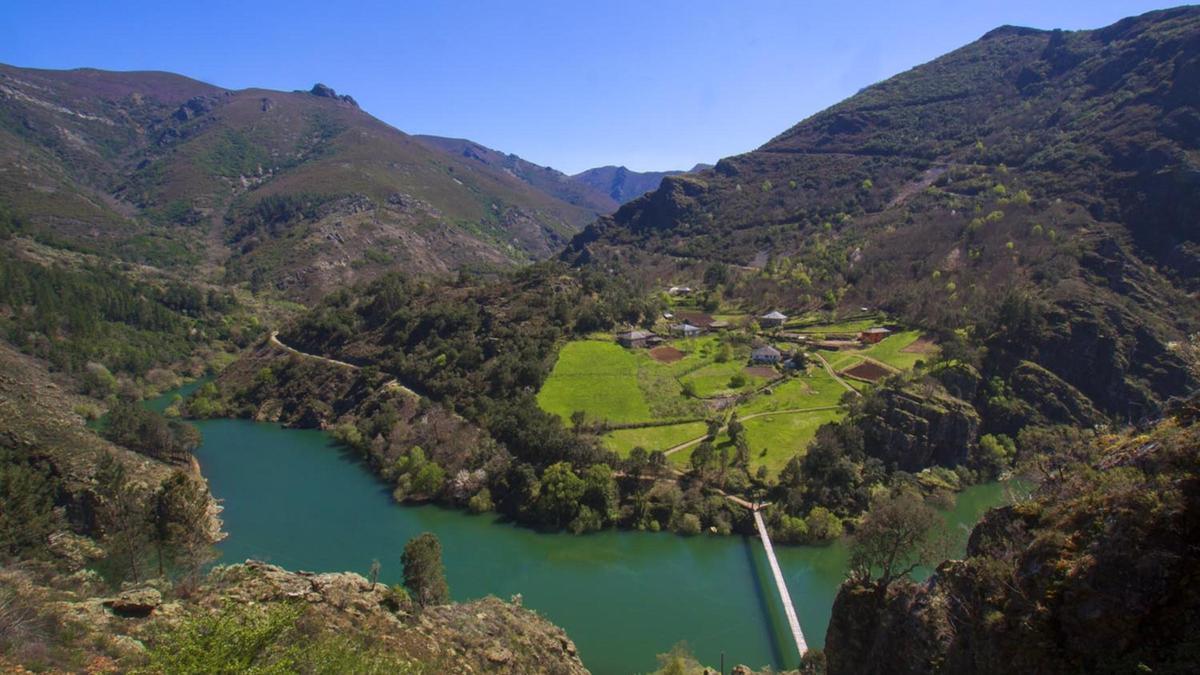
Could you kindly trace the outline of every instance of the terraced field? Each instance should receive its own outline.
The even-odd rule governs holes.
[[[538,396],[540,406],[568,422],[575,411],[584,411],[588,421],[630,424],[708,417],[727,422],[726,414],[709,408],[706,398],[754,392],[770,381],[763,373],[746,373],[749,347],[744,343],[733,348],[729,360],[718,362],[722,339],[716,335],[669,341],[665,346],[679,352],[666,361],[655,358],[648,349],[627,350],[613,343],[609,337],[598,335],[564,345],[555,367]],[[743,422],[751,453],[751,472],[765,465],[771,474],[777,474],[795,454],[804,452],[819,426],[845,415],[840,406],[847,389],[815,362],[802,373],[778,377],[778,381],[738,404],[734,411]],[[931,346],[917,331],[902,331],[866,349],[823,353],[836,373],[857,366],[906,369],[925,357]],[[639,445],[649,451],[666,451],[705,436],[706,424],[700,420],[666,425],[608,431],[600,440],[622,457]],[[847,332],[879,324],[878,317],[851,322],[810,327],[814,331]],[[669,458],[673,465],[686,470],[695,444],[671,453]],[[867,382],[848,381],[855,390],[864,391],[872,386]],[[726,432],[722,431],[715,444],[733,446]],[[731,387],[734,376],[746,378],[743,386]],[[685,383],[694,390],[695,398],[684,395]]]

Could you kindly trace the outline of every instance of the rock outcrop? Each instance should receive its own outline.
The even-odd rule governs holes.
[[[872,583],[844,583],[835,601],[825,646],[829,673],[924,673],[1193,672],[1200,661],[1200,593],[1194,584],[1200,570],[1197,542],[1200,536],[1200,430],[1182,415],[1145,432],[1105,438],[1053,460],[1063,467],[1051,475],[1032,499],[991,511],[972,532],[965,560],[944,562],[925,583],[897,582],[881,599]]]
[[[347,634],[366,629],[392,651],[410,659],[436,666],[437,672],[456,673],[496,672],[505,673],[552,673],[566,675],[586,673],[575,646],[565,632],[528,609],[491,597],[467,603],[444,605],[416,611],[404,601],[398,605],[393,592],[385,585],[371,582],[358,574],[293,572],[261,562],[251,561],[215,569],[198,595],[200,603],[214,608],[229,600],[241,603],[302,602],[307,615],[325,629]]]
[[[915,472],[934,465],[951,467],[966,462],[971,447],[976,443],[981,418],[970,404],[943,391],[931,389],[927,392],[918,392],[910,388],[888,388],[880,390],[870,401],[859,421],[864,437],[864,448],[867,453],[902,470]]]

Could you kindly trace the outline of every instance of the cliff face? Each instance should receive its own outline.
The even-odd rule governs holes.
[[[864,447],[867,453],[901,469],[914,472],[933,465],[956,466],[965,462],[970,448],[975,444],[980,424],[979,415],[969,403],[940,391],[934,391],[924,394],[908,389],[896,389],[886,388],[871,399],[868,410],[859,418],[864,437]]]
[[[1200,593],[1194,585],[1200,570],[1200,430],[1181,417],[1165,421],[1147,432],[1104,438],[1061,454],[1034,498],[991,512],[973,531],[965,560],[944,562],[926,583],[895,583],[880,604],[871,585],[846,583],[839,591],[829,627],[826,651],[830,674],[872,672],[902,673],[1125,672],[1193,672],[1200,657]]]

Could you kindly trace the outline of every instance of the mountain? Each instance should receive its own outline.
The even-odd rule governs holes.
[[[570,178],[607,195],[618,204],[624,204],[632,200],[658,188],[664,177],[685,173],[681,171],[649,172],[638,172],[632,171],[623,166],[605,166],[586,170]],[[700,164],[693,168],[692,172],[708,168],[708,165]]]
[[[606,192],[597,189],[585,182],[551,168],[532,163],[514,154],[506,154],[466,139],[450,138],[418,134],[417,139],[439,150],[471,160],[507,173],[525,182],[531,186],[561,201],[581,207],[598,216],[610,214],[618,208],[620,203]]]
[[[1184,7],[1132,17],[1098,30],[1068,32],[1002,26],[958,50],[868,88],[788,129],[753,152],[720,160],[713,169],[664,178],[659,189],[632,201],[576,236],[564,257],[577,263],[600,262],[633,275],[716,286],[726,299],[799,311],[876,306],[946,337],[991,344],[978,363],[1000,388],[987,396],[1003,398],[1016,364],[1029,361],[1088,398],[1103,412],[1127,421],[1151,414],[1167,399],[1196,387],[1177,351],[1200,326],[1200,240],[1200,7]],[[985,326],[1007,327],[992,335],[981,333]]]
[[[419,135],[418,139],[444,152],[470,159],[506,172],[559,200],[590,210],[598,216],[611,214],[621,205],[657,188],[664,177],[684,173],[683,171],[649,172],[634,172],[622,166],[608,166],[590,169],[570,176],[556,170],[529,162],[516,155],[500,152],[466,139]],[[712,167],[705,164],[698,164],[690,170],[694,172]]]
[[[362,111],[352,99],[320,84],[310,91],[284,92],[256,89],[231,91],[174,74],[150,72],[115,73],[96,70],[46,71],[0,65],[0,200],[31,236],[81,249],[113,254],[128,260],[203,269],[224,282],[250,281],[254,287],[275,286],[298,298],[312,298],[331,288],[396,265],[423,272],[443,272],[463,267],[508,265],[552,255],[578,229],[594,218],[596,211],[554,198],[501,168],[439,152]]]

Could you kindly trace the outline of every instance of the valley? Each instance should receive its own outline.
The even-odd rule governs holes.
[[[802,119],[756,148],[684,171],[632,171],[609,158],[562,171],[442,130],[410,135],[383,119],[422,119],[421,77],[393,90],[228,88],[168,72],[0,66],[0,669],[18,672],[389,672],[706,673],[719,664],[802,673],[1192,672],[1197,659],[1197,456],[1200,412],[1200,9],[1178,6],[1079,31],[1002,26]],[[471,110],[499,140],[555,127],[545,109],[485,103],[511,87],[475,80]],[[636,133],[640,101],[589,88],[583,122]],[[662,77],[666,66],[623,77],[632,89]],[[690,119],[667,120],[681,129],[706,118],[707,92]],[[785,584],[797,611],[795,626],[777,591]],[[522,50],[489,51],[498,65]],[[358,102],[380,102],[379,118]]]

